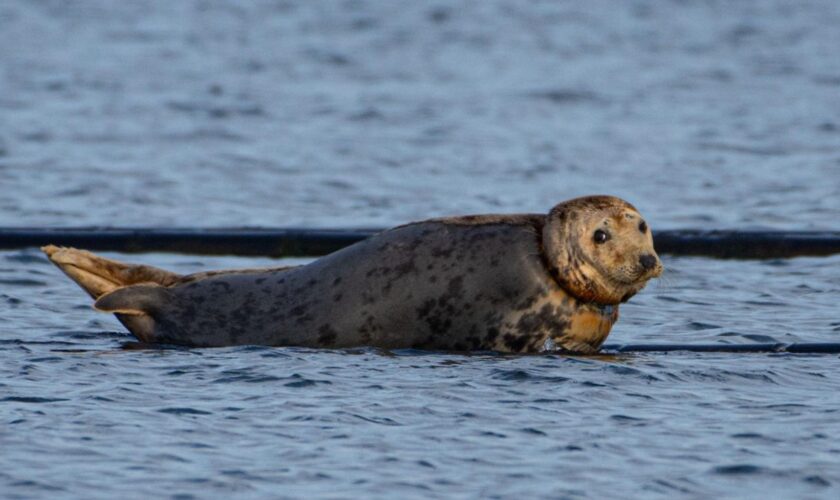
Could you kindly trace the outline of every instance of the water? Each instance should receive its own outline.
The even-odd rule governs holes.
[[[653,227],[836,229],[840,203],[840,7],[834,2],[596,2],[588,4],[367,2],[72,2],[9,0],[0,3],[0,226],[386,226],[446,213],[544,211],[559,200],[588,193],[614,193],[635,203]],[[450,355],[436,353],[245,348],[141,351],[122,348],[131,339],[112,317],[92,312],[89,299],[35,250],[0,252],[0,496],[5,498],[280,497],[458,498],[753,497],[836,498],[840,489],[840,374],[838,355],[647,354],[597,357]],[[840,289],[840,257],[753,262],[664,257],[667,274],[625,306],[609,342],[840,342],[837,300]],[[285,263],[256,259],[109,254],[182,272]]]

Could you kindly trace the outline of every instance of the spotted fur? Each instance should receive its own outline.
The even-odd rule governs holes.
[[[121,263],[78,250],[44,247],[51,259],[96,299],[97,309],[113,312],[142,341],[195,346],[220,346],[250,344],[342,348],[366,345],[388,348],[413,348],[462,351],[491,350],[520,353],[537,352],[553,346],[576,352],[597,352],[618,317],[618,306],[662,271],[645,223],[632,205],[614,197],[595,196],[571,200],[554,207],[549,214],[487,215],[435,219],[397,227],[301,267],[211,272],[185,276],[146,266]],[[592,240],[592,232],[599,229],[610,233],[610,239],[601,243]]]

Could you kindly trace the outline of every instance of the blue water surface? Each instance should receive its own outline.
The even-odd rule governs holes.
[[[628,198],[654,228],[840,229],[840,3],[823,1],[763,0],[736,2],[476,2],[142,0],[129,2],[4,0],[0,5],[0,226],[236,226],[383,227],[446,214],[542,211],[569,197],[603,192]],[[0,498],[837,498],[840,492],[840,359],[837,355],[648,353],[590,357],[471,355],[376,350],[320,351],[292,348],[130,349],[131,338],[113,317],[92,311],[89,298],[34,249],[0,251]],[[766,261],[731,261],[665,256],[666,274],[623,307],[610,343],[840,342],[840,256]],[[106,254],[184,272],[286,263],[233,257]]]

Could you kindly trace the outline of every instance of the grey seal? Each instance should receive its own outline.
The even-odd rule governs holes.
[[[637,210],[627,202],[611,196],[590,196],[559,203],[547,214],[482,215],[432,219],[396,227],[299,267],[220,271],[182,275],[149,266],[128,264],[104,258],[83,250],[47,246],[42,249],[51,260],[94,298],[97,310],[113,313],[141,342],[203,347],[241,345],[296,346],[338,348],[365,346],[461,351],[482,350],[522,353],[559,349],[587,354],[598,350],[618,318],[618,305],[629,299],[663,271],[654,249],[651,231]]]

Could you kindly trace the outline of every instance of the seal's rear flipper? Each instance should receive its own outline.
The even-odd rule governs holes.
[[[129,264],[105,258],[84,250],[49,245],[41,248],[48,258],[92,297],[97,300],[95,305],[96,309],[113,313],[141,342],[154,343],[155,320],[153,315],[163,307],[170,294],[166,287],[176,283],[183,278],[177,274],[150,266]]]
[[[95,309],[104,312],[114,313],[121,322],[140,340],[146,343],[175,343],[188,345],[192,343],[178,341],[178,336],[172,337],[172,329],[166,330],[170,335],[162,334],[160,325],[156,324],[160,319],[178,310],[178,302],[176,296],[170,288],[155,284],[139,284],[116,289],[99,297],[94,304]]]
[[[41,248],[48,258],[95,299],[107,293],[122,287],[143,283],[152,283],[164,286],[172,285],[181,279],[181,275],[150,266],[130,264],[104,258],[84,250],[49,245]]]
[[[96,310],[114,313],[121,322],[140,340],[147,343],[154,343],[158,340],[155,335],[155,321],[154,316],[163,309],[172,299],[170,289],[154,284],[142,284],[119,288],[105,294],[98,298],[94,305]]]

